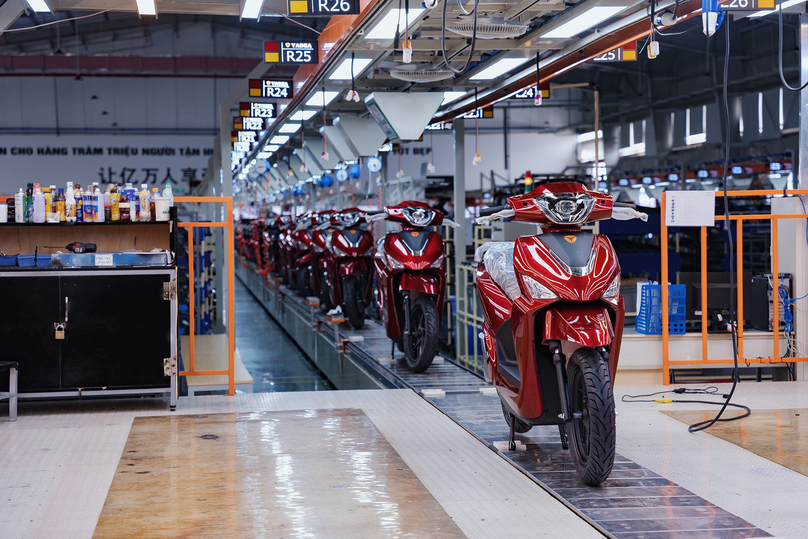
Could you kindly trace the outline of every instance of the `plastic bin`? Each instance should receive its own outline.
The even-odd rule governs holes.
[[[17,266],[17,255],[0,255],[0,266],[6,267]]]
[[[19,267],[50,267],[52,264],[52,259],[51,255],[39,255],[28,254],[24,255],[18,255],[17,260]]]
[[[648,283],[642,283],[640,308],[635,320],[635,329],[637,333],[655,335],[662,334],[662,308],[661,285]],[[676,285],[668,284],[669,300],[669,334],[685,334],[686,316],[686,285]]]

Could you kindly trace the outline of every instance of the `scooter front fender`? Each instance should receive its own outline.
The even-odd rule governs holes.
[[[400,286],[400,290],[416,291],[437,296],[441,291],[439,279],[435,276],[429,275],[416,274],[405,272],[401,275]]]
[[[339,263],[338,272],[340,276],[347,276],[356,273],[360,272],[367,271],[368,267],[364,259],[360,258],[352,259]]]
[[[615,333],[608,310],[604,307],[599,305],[584,305],[564,304],[557,307],[548,308],[545,315],[544,334],[543,344],[547,345],[549,341],[569,341],[587,347],[607,346],[613,342]]]

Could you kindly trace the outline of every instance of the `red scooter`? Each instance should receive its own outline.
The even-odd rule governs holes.
[[[281,268],[279,239],[284,228],[291,220],[290,216],[286,215],[274,216],[267,219],[267,226],[262,234],[262,249],[264,260],[264,265],[268,272],[275,274],[279,273]]]
[[[483,209],[477,222],[481,224],[501,218],[541,224],[541,235],[520,237],[514,242],[493,242],[482,245],[475,254],[477,269],[477,287],[484,313],[483,335],[487,358],[484,376],[496,386],[510,431],[510,449],[515,450],[515,432],[525,433],[534,425],[558,425],[563,447],[570,445],[578,475],[589,485],[599,485],[610,475],[615,455],[615,415],[612,385],[619,357],[625,308],[620,293],[620,266],[611,244],[606,236],[581,231],[582,223],[612,218],[624,220],[634,218],[647,219],[647,215],[634,210],[633,206],[614,203],[611,196],[590,190],[581,184],[570,182],[548,182],[525,194],[508,198],[507,205]]]
[[[292,270],[294,262],[294,245],[292,237],[296,228],[296,223],[293,217],[282,229],[278,238],[280,263],[280,272],[282,277],[283,283],[290,286],[294,286],[294,282],[292,279]]]
[[[310,285],[311,270],[310,265],[311,258],[310,251],[313,227],[318,224],[317,214],[313,212],[308,212],[300,217],[296,223],[296,227],[289,240],[290,246],[290,260],[291,264],[290,273],[290,280],[291,286],[297,290],[299,294],[306,296],[310,296],[312,292]]]
[[[416,373],[425,371],[431,364],[437,351],[446,282],[446,270],[442,237],[437,232],[426,230],[426,227],[443,224],[457,225],[444,217],[443,213],[419,201],[406,201],[394,206],[388,206],[378,212],[369,212],[368,220],[383,219],[400,223],[402,230],[390,232],[377,242],[375,264],[379,282],[376,297],[388,336],[404,353],[407,367]]]
[[[317,217],[318,226],[313,228],[310,246],[310,285],[313,295],[317,296],[320,300],[320,307],[323,312],[330,311],[334,307],[331,303],[329,291],[325,283],[327,258],[326,257],[327,243],[331,236],[333,229],[330,224],[331,215],[336,212],[333,210],[318,212]],[[330,226],[321,230],[319,225],[326,224]]]
[[[321,230],[332,230],[325,242],[324,286],[329,295],[330,304],[346,315],[349,322],[356,329],[360,329],[364,326],[365,314],[365,307],[370,303],[373,280],[373,237],[369,230],[363,214],[357,207],[330,214],[330,220],[319,226]]]

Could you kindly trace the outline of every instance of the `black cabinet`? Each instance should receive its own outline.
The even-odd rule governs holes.
[[[31,393],[98,390],[131,392],[172,386],[172,376],[165,376],[164,359],[173,357],[176,344],[175,321],[176,300],[170,294],[171,284],[175,282],[175,269],[158,269],[100,270],[65,270],[10,274],[0,272],[0,293],[6,308],[0,310],[0,335],[5,344],[2,356],[19,362],[19,389],[21,393]],[[64,323],[64,338],[58,340],[54,324]]]

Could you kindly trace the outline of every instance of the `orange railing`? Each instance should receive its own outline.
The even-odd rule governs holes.
[[[201,197],[189,196],[187,197],[175,197],[175,202],[182,203],[210,203],[225,204],[225,222],[181,222],[177,225],[188,230],[189,312],[189,345],[188,370],[179,372],[179,376],[222,375],[228,375],[229,395],[234,395],[235,385],[234,363],[235,353],[234,289],[234,239],[232,215],[233,211],[232,197]],[[225,252],[227,271],[227,283],[228,289],[227,302],[228,370],[216,370],[196,371],[194,363],[195,357],[194,341],[195,321],[194,279],[193,228],[225,228]]]
[[[730,215],[730,220],[736,223],[736,294],[737,346],[739,362],[762,364],[799,362],[808,361],[808,357],[780,357],[779,310],[779,297],[777,293],[779,284],[778,261],[779,255],[778,227],[780,219],[806,219],[806,213],[797,214],[756,214]],[[744,358],[743,349],[744,332],[743,327],[743,224],[745,220],[771,220],[772,251],[773,301],[773,357]],[[700,227],[701,255],[700,260],[701,282],[701,327],[702,359],[671,360],[669,352],[669,307],[668,286],[662,286],[662,325],[663,383],[667,386],[670,382],[670,366],[705,366],[732,363],[735,359],[709,359],[708,354],[707,264],[707,227]],[[668,230],[665,223],[666,196],[663,192],[661,200],[662,215],[661,220],[661,283],[669,283],[668,260]],[[728,197],[741,197],[783,195],[785,191],[775,190],[728,191]],[[808,195],[808,189],[799,189],[785,192],[789,195]],[[716,221],[724,221],[726,217],[722,214],[714,216]],[[716,197],[723,196],[723,192],[717,191]]]

